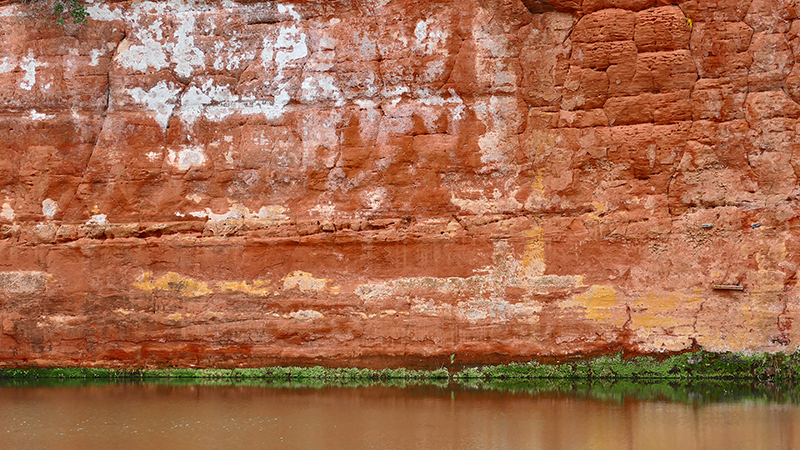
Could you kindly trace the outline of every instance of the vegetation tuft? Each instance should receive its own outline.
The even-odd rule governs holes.
[[[92,368],[39,368],[17,369],[0,369],[0,378],[13,379],[229,379],[233,380],[260,379],[295,381],[315,380],[327,382],[373,381],[392,380],[449,380],[450,376],[448,370],[443,368],[434,371],[399,369],[328,368],[317,366],[315,367],[281,367],[218,369],[195,369],[177,368],[136,370]]]
[[[772,354],[764,353],[751,355],[735,353],[713,353],[701,351],[692,353],[685,353],[662,358],[647,356],[625,358],[621,354],[559,364],[543,364],[535,362],[470,368],[462,370],[454,375],[454,379],[493,380],[548,379],[596,379],[659,380],[736,379],[745,379],[765,381],[778,380],[795,380],[800,378],[800,351],[790,354]]]
[[[27,7],[27,13],[33,17],[44,17],[52,15],[58,24],[64,26],[67,20],[71,19],[72,23],[77,24],[85,23],[88,17],[88,13],[83,2],[79,0],[21,0]]]
[[[209,379],[245,380],[249,379],[280,380],[291,382],[304,382],[313,381],[325,384],[367,383],[394,380],[406,380],[433,384],[454,381],[464,385],[516,383],[528,380],[628,380],[636,381],[659,380],[685,381],[690,380],[747,380],[763,382],[782,381],[800,381],[800,351],[790,354],[762,354],[714,353],[699,351],[660,358],[651,356],[627,357],[619,354],[557,364],[546,364],[535,362],[488,366],[467,367],[453,374],[445,367],[436,370],[380,369],[305,367],[277,367],[222,369],[197,369],[175,368],[138,370],[93,368],[40,368],[0,369],[0,378],[13,379]]]

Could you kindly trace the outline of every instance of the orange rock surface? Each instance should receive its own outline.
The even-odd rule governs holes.
[[[286,364],[435,367],[451,363],[486,363],[614,352],[653,354],[692,350],[789,352],[800,346],[798,268],[800,261],[800,122],[800,6],[781,0],[318,0],[238,3],[90,2],[88,24],[61,26],[28,13],[21,3],[0,8],[0,367],[83,365],[113,367],[223,367]]]

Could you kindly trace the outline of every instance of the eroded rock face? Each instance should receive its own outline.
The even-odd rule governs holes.
[[[790,1],[522,0],[316,0],[291,3],[93,3],[88,25],[62,27],[27,17],[21,5],[0,8],[0,204],[0,365],[215,366],[316,363],[376,366],[438,366],[443,363],[492,362],[604,352],[662,353],[701,348],[717,351],[794,351],[800,343],[798,269],[800,246],[797,170],[800,87],[797,6]],[[713,289],[717,285],[744,286],[742,291]]]

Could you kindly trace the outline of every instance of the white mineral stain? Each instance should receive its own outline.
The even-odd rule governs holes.
[[[487,101],[481,101],[473,108],[479,120],[485,124],[487,132],[479,138],[478,144],[481,155],[481,162],[491,168],[504,168],[512,158],[516,148],[514,139],[515,133],[513,126],[515,122],[514,117],[517,111],[516,101],[493,96]]]
[[[270,205],[272,206],[262,206],[259,210],[257,216],[259,220],[263,220],[281,222],[289,220],[288,216],[285,214],[286,210],[283,206]]]
[[[463,119],[466,108],[464,102],[454,89],[448,89],[449,97],[446,98],[438,94],[430,93],[426,87],[425,89],[418,89],[415,93],[419,99],[420,103],[427,106],[448,106],[449,128],[448,132],[452,134],[457,134],[458,121]],[[431,121],[436,118],[427,117],[426,122]]]
[[[354,100],[354,101],[360,108],[365,109],[372,109],[377,107],[378,103],[372,100],[366,99],[367,100],[361,99]]]
[[[321,36],[320,35],[318,45],[319,45],[319,49],[324,50],[335,50],[337,46],[338,42],[335,38],[329,35],[325,34]],[[331,68],[329,67],[323,70],[328,70]]]
[[[9,203],[3,203],[2,206],[2,210],[0,210],[0,218],[4,219],[8,221],[13,221],[15,216],[14,210],[13,209]]]
[[[505,161],[505,156],[501,149],[501,135],[499,131],[494,130],[486,133],[479,138],[478,144],[481,151],[481,162],[485,164],[494,163],[500,163]]]
[[[542,304],[535,302],[527,302],[512,304],[496,295],[493,299],[474,299],[458,303],[455,311],[456,315],[470,322],[475,322],[488,319],[494,321],[506,321],[514,319],[528,319],[534,321],[538,321],[538,314],[542,309]]]
[[[362,203],[368,208],[374,210],[380,208],[385,202],[387,196],[387,192],[386,188],[382,187],[376,187],[378,188],[369,189],[362,193],[361,198]]]
[[[295,6],[296,5],[292,5],[278,4],[278,11],[282,14],[289,13],[293,20],[297,21],[302,19],[302,18],[299,13],[298,13],[294,10]]]
[[[118,47],[116,59],[122,66],[135,71],[146,72],[150,69],[160,70],[174,65],[174,70],[177,75],[184,77],[191,76],[195,68],[205,65],[205,54],[195,45],[193,33],[196,29],[196,16],[202,9],[184,2],[170,2],[162,4],[150,2],[144,2],[133,5],[126,13],[120,7],[113,10],[104,5],[92,5],[86,9],[94,20],[124,20],[134,32],[132,38],[124,40]],[[146,20],[159,15],[172,17],[174,22],[165,25],[160,18],[155,18],[149,26],[143,26]]]
[[[163,45],[154,38],[154,33],[161,34],[160,26],[162,21],[156,20],[151,27],[146,28],[137,26],[135,34],[141,45],[133,45],[126,39],[119,45],[116,59],[122,66],[135,71],[146,72],[148,68],[152,68],[156,70],[167,68],[169,65]]]
[[[212,79],[190,87],[183,92],[171,83],[163,81],[147,91],[140,87],[127,90],[130,96],[153,112],[157,122],[164,129],[176,107],[180,104],[180,119],[192,128],[200,117],[213,121],[220,121],[235,113],[246,115],[262,115],[268,120],[274,120],[282,116],[288,104],[292,101],[284,69],[309,55],[308,38],[301,28],[294,24],[280,27],[277,36],[264,38],[261,56],[265,67],[276,72],[270,84],[274,86],[266,97],[250,95],[236,95],[226,86],[217,86]],[[208,24],[206,20],[197,20],[212,6],[180,0],[163,2],[141,2],[130,5],[126,8],[95,4],[87,5],[87,11],[94,20],[123,20],[132,32],[117,48],[115,61],[127,69],[147,73],[171,68],[178,77],[191,77],[198,68],[205,66],[205,54],[195,42],[194,35],[214,33],[215,23]],[[252,61],[255,56],[255,50],[244,50],[242,43],[233,36],[213,45],[211,63],[216,70],[234,70]],[[306,86],[306,98],[330,99],[340,105],[344,103],[343,96],[331,77],[327,75],[314,79],[308,79]],[[294,20],[303,19],[292,4],[277,4],[278,11]],[[239,5],[235,2],[226,1],[232,15],[237,8],[246,12],[258,6]],[[92,64],[98,64],[101,53],[92,51]]]
[[[46,288],[47,280],[50,275],[44,272],[26,271],[28,272],[18,271],[16,272],[0,272],[0,290],[9,293],[33,293],[38,291],[42,291]]]
[[[121,20],[123,19],[122,8],[116,8],[112,11],[108,5],[101,3],[97,3],[93,4],[89,4],[85,7],[87,12],[92,19],[98,21],[106,21]]]
[[[8,57],[3,57],[0,61],[0,73],[7,73],[12,71],[16,66],[16,64],[12,58]]]
[[[206,214],[209,220],[213,222],[219,222],[229,220],[244,220],[249,213],[249,209],[237,205],[231,208],[228,212],[220,214],[216,214],[212,212],[210,208],[206,208]]]
[[[495,189],[491,198],[487,198],[483,189],[468,188],[459,192],[451,191],[451,203],[464,211],[479,215],[505,213],[515,211],[523,206],[520,202],[516,200],[517,189],[507,193],[503,193]],[[457,195],[467,195],[466,199]]]
[[[53,218],[58,209],[58,203],[53,200],[47,197],[42,203],[42,212],[45,217],[49,219]]]
[[[90,53],[91,60],[90,65],[93,66],[97,66],[99,63],[99,58],[104,52],[101,50],[93,49]]]
[[[425,21],[419,20],[416,26],[414,33],[418,44],[422,44],[422,41],[427,37],[428,27]]]
[[[445,69],[445,65],[444,61],[440,60],[434,60],[436,61],[431,61],[426,64],[426,69],[423,73],[423,82],[431,82],[435,81],[438,76],[442,75]]]
[[[205,114],[212,120],[221,120],[235,112],[231,105],[238,101],[238,96],[232,94],[227,86],[214,86],[212,80],[208,80],[199,87],[195,86],[190,87],[186,93],[181,97],[181,120],[189,125],[193,125],[197,119]],[[216,103],[216,106],[208,106]]]
[[[22,82],[20,84],[20,88],[27,90],[31,90],[36,82],[36,68],[45,65],[36,61],[32,55],[32,52],[29,51],[28,56],[24,57],[18,66],[25,72]]]
[[[478,40],[477,44],[488,52],[492,58],[497,58],[506,57],[510,56],[508,51],[511,44],[507,38],[503,35],[485,34],[482,38]]]
[[[202,166],[206,160],[204,150],[200,147],[190,147],[178,151],[170,150],[168,152],[167,159],[167,163],[177,168],[182,171],[185,171],[197,166]]]
[[[92,19],[99,21],[103,21],[122,20],[130,22],[138,22],[142,17],[163,15],[188,12],[209,11],[215,7],[205,3],[196,2],[189,0],[168,0],[166,1],[147,1],[135,2],[126,7],[109,6],[101,2],[87,2],[86,9]],[[235,8],[243,6],[231,0],[223,0],[221,6],[230,12]]]
[[[304,117],[298,130],[302,140],[302,145],[303,151],[301,165],[305,168],[317,158],[317,152],[321,149],[327,149],[332,150],[337,148],[339,144],[339,137],[337,133],[338,124],[342,121],[342,116],[341,112],[334,112],[327,115],[317,114]],[[335,153],[331,150],[323,162],[327,168],[332,168],[335,161]]]
[[[35,110],[31,110],[28,116],[32,119],[30,120],[38,121],[47,119],[51,119],[56,116],[40,113],[39,113]]]
[[[278,75],[278,79],[282,78],[282,71],[290,62],[298,60],[308,56],[308,48],[306,44],[306,34],[301,32],[294,24],[290,27],[282,27],[275,45],[275,49],[281,49],[275,53],[275,62],[277,65]]]
[[[161,81],[148,91],[145,91],[139,87],[128,90],[128,94],[137,102],[146,106],[146,108],[155,113],[154,119],[162,128],[166,128],[169,120],[175,107],[175,103],[181,89],[173,84]]]
[[[381,94],[383,97],[388,98],[396,97],[408,92],[409,92],[409,88],[405,86],[396,86],[391,90],[385,89]]]
[[[270,65],[273,61],[274,55],[274,44],[269,37],[264,37],[262,43],[262,51],[260,55],[261,61],[264,68],[269,69]]]
[[[220,71],[224,69],[233,70],[240,68],[245,61],[252,61],[255,57],[255,51],[243,51],[241,42],[234,38],[229,41],[219,41],[214,43],[214,51],[217,55],[213,64],[214,69]]]
[[[86,222],[86,225],[104,225],[108,223],[107,220],[107,215],[105,214],[95,214],[97,215],[92,215],[90,219]]]
[[[277,93],[274,98],[273,102],[261,100],[257,100],[253,97],[247,96],[241,98],[247,103],[243,103],[238,111],[243,114],[263,114],[267,120],[273,120],[282,116],[285,108],[291,100],[291,98],[286,90],[287,82],[280,85]]]
[[[223,213],[214,213],[210,207],[203,210],[189,212],[188,214],[194,217],[203,218],[207,218],[211,222],[221,222],[235,220],[242,220],[258,222],[267,225],[277,225],[289,222],[289,217],[285,214],[287,209],[278,205],[271,205],[263,206],[257,211],[253,211],[237,202],[230,206],[229,210]],[[192,197],[187,196],[187,199],[200,203],[201,198],[194,193]]]
[[[344,105],[344,99],[341,90],[335,86],[333,77],[327,74],[306,77],[303,82],[301,87],[302,91],[302,99],[306,102],[323,101],[334,100],[337,107]]]
[[[190,13],[182,14],[182,20],[179,27],[175,32],[176,42],[171,48],[172,52],[172,60],[176,65],[175,72],[180,76],[187,77],[191,75],[193,71],[193,66],[203,66],[205,63],[205,58],[203,52],[194,45],[194,37],[190,34],[193,30],[195,25],[195,17]]]
[[[282,116],[286,105],[290,102],[291,98],[286,90],[286,83],[279,85],[278,90],[274,97],[274,101],[258,100],[252,96],[240,96],[233,94],[227,86],[215,86],[211,80],[207,80],[204,84],[198,87],[193,85],[181,98],[181,120],[188,125],[194,125],[197,119],[201,117],[214,121],[220,121],[237,112],[245,115],[261,114],[271,121]]]
[[[492,266],[474,270],[475,275],[468,277],[415,277],[399,278],[385,282],[360,284],[353,292],[365,302],[373,302],[380,299],[409,297],[412,302],[412,311],[429,315],[448,313],[462,314],[465,319],[470,320],[523,318],[535,320],[540,307],[534,294],[583,286],[583,276],[545,275],[544,252],[544,233],[542,227],[534,227],[521,233],[526,242],[523,254],[519,255],[508,241],[500,240],[494,243]],[[454,310],[451,305],[417,296],[426,290],[446,294],[448,298],[473,298],[458,304]],[[522,298],[523,302],[510,305],[503,300],[509,287],[522,288],[530,293]]]
[[[317,311],[313,310],[301,310],[290,313],[289,316],[290,317],[297,320],[308,321],[314,320],[323,317],[323,314]]]
[[[446,39],[448,35],[446,31],[430,26],[431,19],[427,19],[426,21],[418,21],[414,31],[417,46],[422,48],[426,54],[431,55],[438,53],[439,51],[438,47],[440,43]]]
[[[330,221],[334,219],[336,212],[336,206],[332,204],[322,205],[319,204],[314,207],[310,209],[310,211],[319,214],[320,217],[328,221]]]
[[[297,289],[303,292],[318,292],[323,290],[329,280],[320,278],[315,278],[310,273],[302,271],[294,271],[283,278],[284,283],[283,288],[284,290]]]
[[[21,12],[19,6],[12,4],[0,8],[0,17],[18,17],[19,13]]]

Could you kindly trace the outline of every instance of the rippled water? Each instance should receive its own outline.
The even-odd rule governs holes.
[[[210,385],[161,383],[44,384],[7,382],[0,385],[0,449],[157,449],[162,448],[239,449],[590,449],[800,449],[800,413],[793,390],[719,384],[690,387],[666,385],[608,384],[483,386],[413,386],[321,387],[214,384]]]

